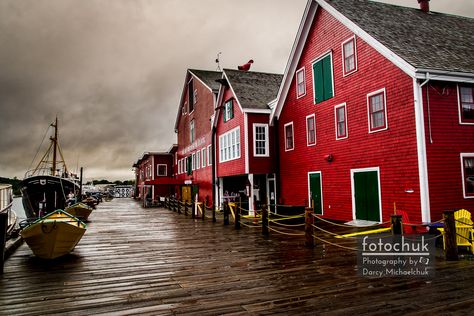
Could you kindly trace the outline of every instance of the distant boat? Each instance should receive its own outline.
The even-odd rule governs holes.
[[[30,224],[22,230],[20,234],[35,255],[40,258],[47,259],[54,259],[67,254],[73,250],[84,234],[86,230],[86,224],[75,217],[62,210],[57,210],[50,213]]]
[[[87,221],[89,217],[93,210],[93,208],[92,208],[87,205],[83,203],[79,202],[65,208],[65,211],[70,214],[84,221]]]
[[[35,169],[26,172],[25,177],[20,183],[22,195],[22,201],[27,219],[31,221],[59,209],[64,209],[67,205],[69,196],[76,196],[79,191],[78,178],[68,171],[58,140],[58,121],[56,117],[56,121],[50,125],[54,128],[54,136],[50,137],[51,144],[39,163]]]

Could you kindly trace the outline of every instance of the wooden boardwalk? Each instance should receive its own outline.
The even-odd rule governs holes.
[[[237,230],[221,223],[204,222],[160,208],[143,209],[131,199],[117,199],[102,204],[92,213],[87,233],[72,254],[52,262],[41,261],[33,257],[28,247],[24,244],[6,261],[4,274],[0,276],[0,315],[171,315],[175,314],[214,315],[222,314],[243,315],[359,315],[363,314],[380,315],[474,314],[474,261],[447,262],[438,259],[436,274],[432,279],[400,278],[369,279],[358,277],[355,269],[356,256],[353,252],[318,244],[314,250],[303,247],[303,238],[280,237],[273,233],[269,238],[263,238],[259,230],[244,228]]]

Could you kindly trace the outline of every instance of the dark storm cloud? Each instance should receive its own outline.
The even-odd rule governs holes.
[[[48,125],[58,114],[63,151],[71,169],[84,165],[88,177],[116,179],[132,179],[131,165],[145,151],[167,150],[176,140],[173,128],[186,68],[216,69],[214,60],[218,52],[222,52],[222,66],[233,68],[251,58],[255,60],[254,71],[283,72],[307,0],[203,0],[199,1],[177,0],[40,0],[0,0],[0,176],[22,177],[32,159]],[[457,1],[461,15],[474,10],[470,1]],[[450,1],[432,0],[432,7],[440,3],[453,6]]]

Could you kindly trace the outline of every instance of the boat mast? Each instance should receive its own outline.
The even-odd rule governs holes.
[[[57,147],[58,133],[57,129],[58,125],[58,120],[56,116],[55,123],[50,125],[54,127],[55,131],[54,136],[54,138],[51,138],[51,140],[53,144],[53,154],[52,171],[52,175],[55,176],[56,174],[57,153]]]

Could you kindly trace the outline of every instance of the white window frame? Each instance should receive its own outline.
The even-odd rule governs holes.
[[[178,175],[181,174],[181,159],[179,159],[178,162]]]
[[[183,157],[184,167],[184,171],[183,169],[184,173],[185,173],[189,172],[188,171],[187,167],[188,169],[187,162],[187,157],[185,157],[184,159]]]
[[[234,114],[233,99],[228,99],[224,104],[224,122],[227,122],[234,118]],[[230,113],[229,109],[232,110],[232,116],[233,117],[229,118],[229,113]]]
[[[316,124],[315,115],[313,112],[313,114],[306,116],[306,131],[307,145],[308,147],[313,146],[315,146],[317,142],[316,137]],[[308,124],[308,120],[309,118],[313,118],[314,126],[314,143],[310,143],[309,140],[309,136],[308,138],[309,133]]]
[[[253,126],[253,156],[256,157],[269,157],[269,128],[268,124],[260,123],[254,123]],[[257,154],[257,142],[256,135],[257,127],[263,127],[265,135],[264,134],[265,139],[263,140],[264,142],[264,148],[265,152],[262,154]]]
[[[283,128],[284,136],[284,142],[285,152],[294,150],[295,146],[294,129],[294,125],[292,120],[291,122],[284,124],[284,130]],[[290,126],[291,124],[292,134],[292,146],[293,144],[292,148],[288,148],[287,145],[287,139],[286,130],[287,126]]]
[[[465,179],[464,168],[464,158],[474,158],[474,153],[461,153],[460,155],[461,169],[462,181],[463,195],[464,199],[473,199],[474,197],[474,195],[470,196],[466,195]]]
[[[336,140],[340,140],[347,139],[348,137],[348,122],[347,107],[345,102],[334,107],[335,128],[335,130]],[[338,133],[338,129],[337,110],[342,107],[344,107],[345,131],[345,136],[341,137],[339,137]]]
[[[194,153],[192,153],[192,161],[191,165],[192,171],[196,170],[196,154]]]
[[[207,157],[208,155],[207,165],[210,166],[212,165],[213,156],[212,155],[211,149],[211,145],[208,145],[207,150],[208,154]]]
[[[386,97],[386,92],[385,88],[383,88],[376,91],[367,94],[367,107],[368,123],[368,127],[369,133],[374,133],[387,130],[388,128],[387,108]],[[372,129],[371,123],[370,102],[370,97],[382,93],[383,93],[384,111],[384,115],[385,127],[381,128]]]
[[[198,150],[196,152],[196,160],[195,169],[197,170],[201,168],[201,152],[202,151]]]
[[[166,176],[168,175],[167,166],[166,164],[157,164],[157,176],[161,177]],[[160,167],[164,167],[163,166],[165,167],[165,173],[164,175],[159,173]]]
[[[341,49],[343,76],[344,77],[356,72],[358,69],[357,56],[357,52],[356,39],[355,35],[354,35],[341,43]],[[353,41],[354,53],[354,64],[355,68],[352,70],[348,72],[346,72],[345,65],[345,54],[344,45],[351,41]]]
[[[299,99],[305,96],[306,94],[306,84],[305,71],[305,67],[303,67],[298,70],[297,70],[295,75],[296,91],[296,98]],[[302,72],[303,74],[303,81],[301,82],[298,81],[298,74]],[[299,85],[302,84],[304,88],[304,92],[301,94],[299,94]]]
[[[474,125],[474,122],[465,122],[462,120],[461,101],[461,92],[460,90],[461,86],[468,86],[466,85],[462,85],[458,84],[457,87],[457,92],[458,108],[459,124],[462,125]],[[474,87],[473,88],[474,90]]]
[[[193,94],[193,105],[196,105],[198,96],[198,92],[197,89],[194,89]]]
[[[240,126],[239,126],[219,136],[219,163],[235,160],[241,158],[241,143],[240,130]]]
[[[195,121],[193,118],[190,122],[190,129],[189,127],[190,135],[190,143],[193,143],[195,140],[195,135],[196,131],[194,130],[196,130]]]
[[[207,161],[207,157],[206,153],[207,153],[206,147],[205,147],[201,149],[201,156],[202,168],[206,167]]]

